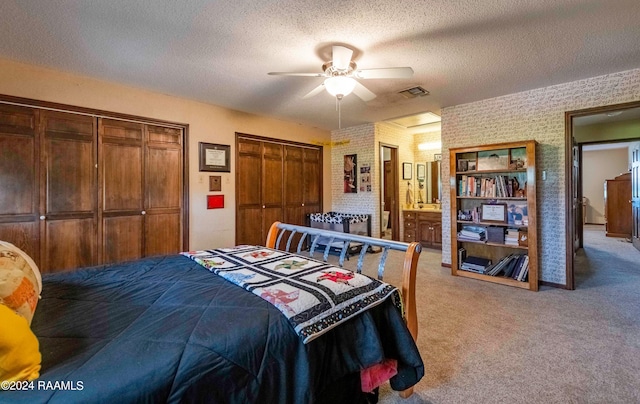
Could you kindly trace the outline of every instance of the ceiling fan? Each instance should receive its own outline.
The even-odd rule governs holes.
[[[375,68],[371,69],[359,69],[354,61],[351,60],[353,54],[353,50],[343,46],[335,45],[332,48],[332,61],[327,62],[322,65],[322,73],[273,72],[267,74],[272,75],[298,76],[319,77],[325,77],[324,82],[312,90],[303,97],[305,99],[316,95],[326,89],[331,95],[336,97],[338,101],[352,92],[361,99],[366,102],[373,99],[377,96],[363,85],[359,83],[356,79],[383,79],[410,78],[413,74],[413,69],[409,67]]]

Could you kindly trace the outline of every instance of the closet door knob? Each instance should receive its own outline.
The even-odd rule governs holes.
[[[265,205],[263,205],[262,208],[265,209]]]
[[[303,202],[301,206],[304,207],[304,203]]]
[[[43,215],[38,218],[41,220],[45,220],[46,218],[47,217]]]
[[[145,215],[146,213],[147,212],[143,210],[142,212],[141,210],[141,215]]]

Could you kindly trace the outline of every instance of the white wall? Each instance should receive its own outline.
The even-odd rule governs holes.
[[[188,152],[189,158],[189,230],[190,250],[235,245],[235,132],[239,132],[306,143],[324,144],[323,159],[323,201],[325,209],[331,209],[331,163],[330,132],[277,119],[245,113],[195,101],[67,73],[0,59],[0,94],[22,97],[150,118],[189,124]],[[222,192],[225,196],[225,209],[206,210],[206,195],[211,194],[208,190],[208,173],[200,173],[198,161],[198,142],[207,142],[231,145],[231,172],[222,174]]]
[[[537,202],[539,219],[538,238],[541,281],[566,285],[566,269],[565,164],[565,112],[640,100],[640,69],[631,70],[523,92],[442,109],[443,179],[443,262],[451,263],[451,245],[450,184],[456,180],[449,175],[449,148],[532,139],[539,143],[537,150]],[[542,170],[547,172],[547,181],[541,181]]]
[[[628,171],[628,148],[624,148],[599,150],[595,151],[583,151],[582,163],[583,177],[583,195],[586,199],[587,203],[586,208],[586,223],[605,224],[604,191],[604,180],[611,179],[622,173]]]

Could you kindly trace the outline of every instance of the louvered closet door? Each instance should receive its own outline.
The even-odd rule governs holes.
[[[147,139],[145,153],[145,227],[144,240],[145,256],[169,254],[173,254],[182,251],[183,230],[182,216],[183,194],[183,177],[182,144],[183,134],[181,129],[147,125]]]
[[[39,135],[37,129],[38,111],[31,108],[0,104],[0,240],[10,242],[27,253],[41,269],[39,233],[40,222],[39,217]]]
[[[143,235],[145,211],[144,202],[144,128],[142,124],[108,119],[99,119],[100,159],[100,181],[102,185],[102,209],[101,213],[102,229],[101,235],[102,263],[110,263],[136,259],[144,256]]]
[[[41,160],[43,164],[41,172],[42,178],[40,218],[44,224],[41,228],[41,255],[44,267],[49,271],[59,271],[97,264],[97,251],[96,247],[97,223],[96,145],[95,143],[96,119],[88,116],[41,110],[41,124],[44,140]]]

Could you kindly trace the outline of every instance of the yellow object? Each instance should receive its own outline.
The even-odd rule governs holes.
[[[35,263],[28,255],[18,248],[8,242],[0,241],[0,303],[8,307],[26,319],[29,325],[31,323],[42,288],[42,281],[40,273]]]
[[[38,340],[31,330],[26,319],[17,314],[6,306],[0,304],[0,381],[19,381],[32,380],[38,378],[41,365],[41,357]]]

